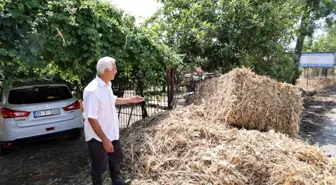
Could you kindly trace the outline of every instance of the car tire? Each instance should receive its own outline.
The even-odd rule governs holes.
[[[72,140],[76,140],[80,138],[82,134],[80,130],[81,129],[78,129],[71,131],[68,136],[69,139]]]
[[[0,156],[4,156],[10,153],[10,148],[5,148],[1,142],[0,143]]]

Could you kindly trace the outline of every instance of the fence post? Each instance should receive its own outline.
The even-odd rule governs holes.
[[[168,109],[172,109],[173,108],[174,92],[175,88],[174,90],[174,71],[173,69],[169,69],[167,72],[167,88],[168,104]]]
[[[140,93],[140,96],[144,97],[145,99],[144,95],[143,82],[142,80],[138,80],[138,81],[137,85]],[[145,101],[141,102],[142,118],[144,118],[148,117],[148,115],[145,104]]]

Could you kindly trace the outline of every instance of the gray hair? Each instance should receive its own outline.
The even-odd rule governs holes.
[[[115,64],[115,59],[110,57],[104,57],[98,60],[96,68],[97,68],[97,73],[99,74],[103,74],[106,68],[107,69],[112,70],[113,68],[113,64]]]

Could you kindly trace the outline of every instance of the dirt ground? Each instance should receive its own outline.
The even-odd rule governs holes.
[[[77,177],[78,174],[84,172],[89,173],[88,169],[84,168],[89,165],[89,158],[83,136],[77,141],[69,141],[64,137],[55,139],[51,138],[47,140],[39,141],[35,140],[21,141],[13,148],[10,154],[0,158],[0,185],[40,185],[63,184],[82,184]],[[75,178],[77,182],[73,182]]]
[[[336,84],[325,88],[320,89],[316,95],[311,97],[306,97],[304,105],[305,109],[302,115],[302,119],[300,129],[300,134],[301,138],[309,143],[317,145],[323,149],[326,154],[332,156],[336,156]]]
[[[9,155],[0,158],[0,185],[83,185],[90,184],[89,159],[86,143],[83,136],[78,140],[74,141],[70,141],[66,138],[62,138],[43,141],[23,141],[16,147],[12,151]],[[318,144],[329,155],[336,156],[336,84],[325,88],[319,89],[319,93],[314,96],[305,97],[305,109],[302,115],[302,121],[300,135],[302,139],[312,144]],[[110,179],[107,177],[104,184],[111,184]]]

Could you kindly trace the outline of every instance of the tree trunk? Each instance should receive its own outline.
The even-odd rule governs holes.
[[[167,71],[167,88],[168,104],[168,108],[171,109],[173,108],[174,94],[174,89],[175,91],[174,84],[175,86],[174,77],[174,71],[171,69]]]
[[[297,39],[295,48],[295,52],[296,56],[294,69],[292,77],[291,83],[295,85],[296,83],[297,78],[300,76],[299,68],[300,64],[300,58],[302,54],[303,44],[304,44],[304,40],[308,33],[308,27],[310,19],[311,9],[310,3],[307,3],[305,9],[305,10],[301,19],[300,27],[299,32],[297,36]]]

